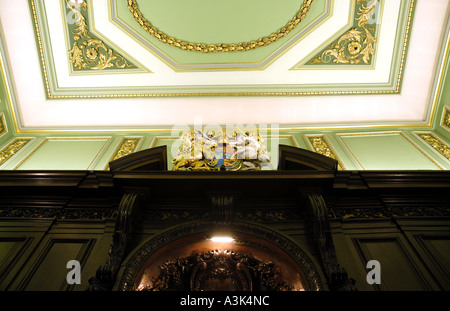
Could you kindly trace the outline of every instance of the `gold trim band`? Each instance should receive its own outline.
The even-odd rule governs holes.
[[[246,51],[269,45],[284,37],[297,27],[297,26],[306,16],[311,7],[313,0],[304,0],[304,2],[300,9],[292,20],[279,30],[265,37],[255,40],[246,42],[225,44],[224,43],[216,44],[209,44],[188,42],[178,39],[176,39],[162,32],[152,25],[141,13],[135,0],[128,0],[127,5],[135,20],[145,31],[160,41],[183,50],[190,51],[207,53],[224,52],[233,52]]]

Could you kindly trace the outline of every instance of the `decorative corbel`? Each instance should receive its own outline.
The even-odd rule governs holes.
[[[313,193],[305,194],[304,196],[309,207],[309,219],[315,243],[319,251],[322,263],[327,279],[328,284],[331,291],[353,291],[358,289],[354,286],[355,281],[347,276],[345,269],[341,268],[338,262],[332,237],[326,204],[321,194]]]
[[[225,193],[212,193],[209,195],[212,212],[213,221],[217,223],[222,223],[231,221],[233,217],[234,207],[236,196],[235,194]]]
[[[114,284],[119,270],[125,256],[126,251],[133,234],[139,218],[140,210],[140,204],[143,197],[141,194],[133,193],[128,193],[123,196],[119,205],[112,243],[109,250],[108,258],[105,265],[99,268],[96,273],[96,276],[88,280],[90,284],[88,291],[108,291],[112,290]]]

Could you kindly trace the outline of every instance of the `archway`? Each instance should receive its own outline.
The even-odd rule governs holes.
[[[116,289],[124,291],[142,290],[159,291],[177,290],[188,291],[220,291],[224,290],[255,291],[284,291],[323,290],[322,277],[310,257],[292,241],[284,236],[272,230],[249,223],[241,222],[220,226],[204,222],[195,222],[176,227],[154,237],[144,243],[128,256],[121,269]],[[212,239],[216,235],[229,237],[234,240],[224,241]]]

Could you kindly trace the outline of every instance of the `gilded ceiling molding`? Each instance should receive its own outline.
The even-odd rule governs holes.
[[[342,162],[339,158],[334,150],[331,145],[325,137],[325,135],[306,135],[306,137],[314,152],[328,157],[334,159],[338,161],[338,169],[341,170],[345,170],[345,167]]]
[[[304,0],[303,4],[292,20],[288,22],[285,26],[273,33],[265,37],[246,42],[236,43],[229,43],[211,44],[187,42],[170,36],[162,32],[152,25],[141,13],[135,0],[127,0],[128,7],[136,22],[148,33],[160,41],[169,45],[183,50],[190,51],[207,53],[226,52],[235,52],[246,51],[269,45],[288,35],[291,31],[295,29],[300,22],[303,21],[311,7],[313,0]]]
[[[30,142],[33,138],[16,138],[0,151],[0,166],[7,162],[8,160],[23,148],[26,144]]]
[[[450,130],[450,111],[449,109],[445,107],[444,110],[443,114],[442,121],[441,125],[448,130]]]
[[[445,142],[432,133],[430,132],[416,132],[414,133],[418,136],[437,152],[449,161],[450,161],[450,146]]]
[[[341,36],[337,41],[332,43],[329,48],[320,53],[320,56],[314,58],[306,64],[319,64],[323,63],[348,64],[353,65],[362,63],[366,64],[370,64],[375,51],[375,45],[377,41],[375,37],[376,30],[375,27],[368,27],[369,24],[373,24],[373,14],[375,14],[375,9],[378,8],[381,2],[379,0],[375,0],[369,5],[365,6],[363,2],[367,3],[371,0],[357,0],[356,2],[357,14],[354,27]]]
[[[73,3],[69,0],[63,0],[66,4],[66,11],[71,12],[73,15],[70,21],[68,19],[68,15],[66,15],[66,21],[69,27],[72,23],[76,27],[71,31],[72,35],[70,42],[72,49],[68,51],[70,64],[71,62],[75,70],[95,70],[114,69],[137,68],[134,64],[130,63],[121,55],[116,53],[101,40],[91,35],[89,32],[85,17],[82,12],[87,10],[87,0],[86,0],[81,3]]]
[[[3,113],[1,116],[0,114],[0,137],[7,133],[7,130],[6,121]]]
[[[115,160],[127,155],[131,154],[135,152],[139,144],[142,139],[142,137],[125,137],[121,142],[115,152],[111,159],[111,161]]]

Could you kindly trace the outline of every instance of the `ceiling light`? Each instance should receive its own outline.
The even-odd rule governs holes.
[[[214,236],[216,237],[212,237],[210,240],[214,242],[223,243],[230,243],[234,241],[234,238],[225,236]]]

